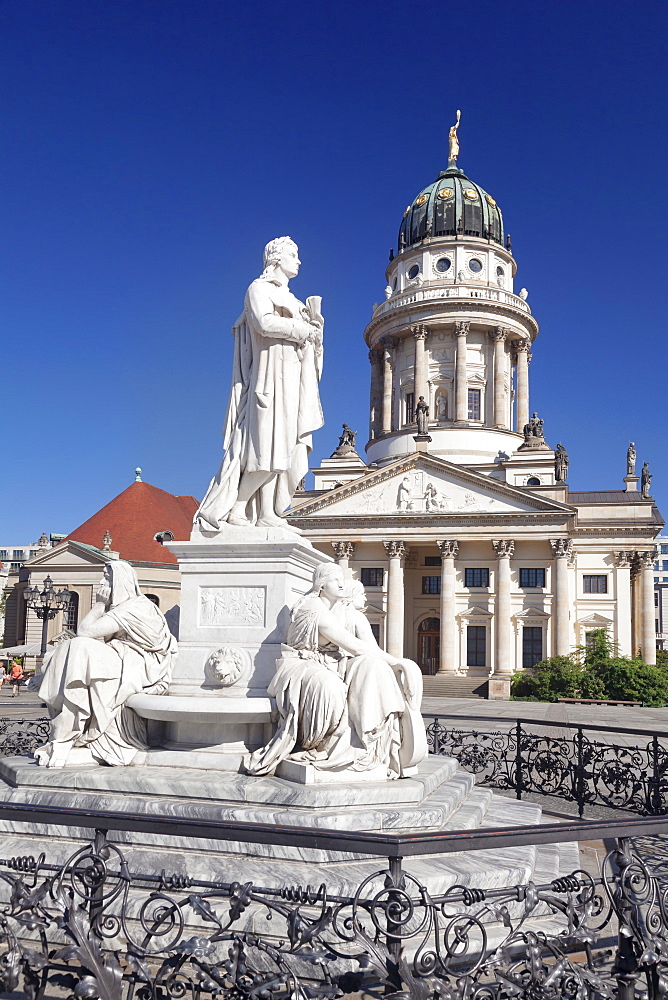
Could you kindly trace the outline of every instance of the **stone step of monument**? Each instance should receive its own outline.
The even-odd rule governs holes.
[[[438,674],[423,676],[424,697],[472,698],[487,699],[487,679],[479,677],[454,676],[449,674]]]

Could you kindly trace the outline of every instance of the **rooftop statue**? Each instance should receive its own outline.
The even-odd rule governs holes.
[[[650,490],[652,475],[649,470],[649,462],[644,462],[641,472],[641,493],[643,498],[648,499],[650,498]]]
[[[307,472],[313,432],[324,424],[318,388],[322,370],[324,320],[320,312],[321,298],[310,296],[304,304],[291,293],[287,284],[299,271],[298,247],[288,236],[272,240],[264,249],[264,272],[250,284],[245,297],[244,310],[233,329],[234,349],[232,388],[225,422],[222,464],[194,518],[195,526],[206,533],[222,531],[225,522],[234,525],[286,526],[281,515],[290,504],[298,485]]]
[[[354,431],[345,423],[342,424],[342,433],[339,438],[339,442],[337,447],[334,452],[330,457],[341,457],[355,452],[356,442],[356,431]]]
[[[634,442],[630,442],[627,452],[627,476],[635,476],[636,460],[636,451]]]
[[[164,616],[150,599],[141,594],[135,570],[129,563],[116,559],[106,565],[93,607],[80,623],[76,636],[58,645],[44,663],[39,696],[47,705],[51,719],[50,741],[34,753],[39,763],[48,767],[64,767],[73,748],[87,748],[93,762],[111,765],[129,765],[139,749],[148,749],[144,721],[124,706],[130,696],[142,692],[157,695],[167,692],[177,652],[177,644],[170,632]]]
[[[458,132],[461,116],[461,111],[457,109],[456,116],[456,123],[450,128],[448,140],[449,142],[449,165],[455,165],[460,149],[458,138]]]
[[[293,606],[284,652],[267,692],[276,699],[280,720],[272,741],[244,759],[247,773],[257,775],[271,774],[283,760],[313,765],[317,770],[330,771],[374,772],[374,779],[407,777],[427,752],[424,724],[420,715],[422,680],[420,669],[413,661],[395,658],[380,648],[362,611],[365,603],[363,591],[347,592],[341,567],[330,563],[316,568],[311,590]]]
[[[568,472],[569,460],[566,450],[562,444],[558,444],[555,453],[555,478],[556,482],[566,482]]]

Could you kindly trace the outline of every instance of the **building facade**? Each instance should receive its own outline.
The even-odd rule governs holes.
[[[656,559],[654,565],[654,583],[655,623],[657,648],[663,650],[668,649],[668,536],[659,536],[656,540]]]
[[[366,464],[355,451],[333,455],[314,470],[315,490],[297,494],[289,520],[365,583],[375,632],[388,651],[416,659],[424,673],[466,677],[474,684],[488,679],[490,697],[507,695],[510,674],[547,656],[567,654],[593,630],[605,627],[625,655],[641,652],[647,663],[655,662],[654,540],[664,523],[651,498],[638,491],[638,478],[627,473],[622,490],[570,491],[567,484],[568,457],[560,444],[555,450],[545,441],[541,420],[530,408],[530,364],[539,329],[523,289],[515,293],[516,263],[496,200],[452,161],[406,208],[386,273],[386,300],[375,308],[364,334],[370,365],[370,416]]]

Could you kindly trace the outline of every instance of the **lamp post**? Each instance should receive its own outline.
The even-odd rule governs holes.
[[[27,608],[34,610],[38,618],[43,621],[40,656],[43,658],[46,652],[47,642],[48,622],[60,611],[66,610],[70,603],[71,595],[66,586],[57,592],[54,588],[52,579],[47,575],[43,582],[44,587],[42,591],[36,586],[26,589],[23,596],[27,603]]]

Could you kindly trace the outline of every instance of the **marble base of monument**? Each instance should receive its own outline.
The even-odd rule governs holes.
[[[451,758],[430,756],[423,761],[415,778],[355,784],[346,781],[309,787],[276,777],[252,777],[191,768],[119,767],[44,769],[27,757],[0,759],[1,798],[6,802],[115,811],[124,815],[263,823],[277,827],[276,842],[267,846],[141,833],[110,832],[110,839],[122,845],[132,871],[162,870],[213,880],[251,882],[267,886],[327,884],[330,893],[352,894],[366,876],[386,866],[386,859],[340,851],[297,848],[281,844],[281,827],[371,832],[448,831],[541,823],[541,809],[537,805],[500,797],[480,785]],[[434,893],[442,893],[455,884],[485,888],[536,881],[545,882],[578,867],[577,847],[545,845],[409,858],[404,867]],[[24,824],[0,821],[0,857],[34,853],[39,849]],[[63,861],[88,835],[88,831],[63,827],[48,827],[48,861]]]

